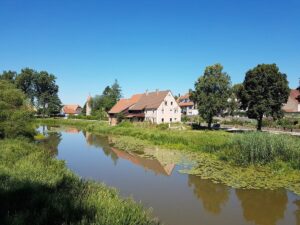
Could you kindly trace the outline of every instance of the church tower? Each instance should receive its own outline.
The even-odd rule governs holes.
[[[89,95],[87,99],[86,106],[86,116],[90,116],[91,114],[92,109],[91,108],[92,99],[90,95]]]

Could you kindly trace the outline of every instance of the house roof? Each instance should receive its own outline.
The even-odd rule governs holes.
[[[168,90],[164,91],[158,91],[146,93],[142,95],[142,96],[137,103],[130,107],[130,110],[136,110],[153,109],[157,109],[161,104],[167,95],[170,91]]]
[[[180,102],[179,105],[181,107],[194,106],[194,103],[191,101],[187,102]]]
[[[140,98],[141,98],[143,94],[137,94],[133,95],[130,99],[120,99],[112,108],[108,113],[112,114],[119,113],[125,110],[136,103],[137,102],[138,102]]]
[[[176,100],[179,102],[181,101],[179,100],[188,99],[189,99],[190,95],[189,93],[185,93],[187,94],[181,96]]]
[[[63,108],[63,112],[66,114],[75,114],[77,113],[77,109],[80,108],[81,108],[81,106],[77,104],[73,104],[69,105],[64,105]]]
[[[291,98],[297,100],[299,103],[300,101],[299,99],[298,101],[299,94],[300,96],[300,91],[296,89],[292,89],[294,90],[291,90],[290,95]]]

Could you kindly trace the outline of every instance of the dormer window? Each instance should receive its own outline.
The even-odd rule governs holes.
[[[171,100],[171,105],[172,107],[173,103]]]
[[[165,101],[165,106],[167,106],[167,101]]]

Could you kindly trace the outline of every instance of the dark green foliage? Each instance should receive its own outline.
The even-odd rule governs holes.
[[[5,80],[0,80],[0,123],[0,138],[5,138],[3,137],[12,138],[23,136],[24,137],[32,138],[34,134],[34,130],[30,123],[32,120],[32,113],[30,110],[30,104],[25,102],[25,95],[10,82]]]
[[[121,88],[116,79],[114,83],[114,84],[105,88],[102,94],[103,95],[96,95],[96,96],[92,98],[92,113],[94,113],[96,111],[103,111],[107,112],[118,102],[121,97]]]
[[[25,225],[54,224],[61,225],[65,224],[80,225],[96,224],[103,225],[152,225],[157,224],[141,206],[135,203],[130,199],[121,199],[116,190],[109,188],[102,184],[98,184],[93,182],[82,181],[68,170],[62,161],[55,159],[45,150],[35,145],[23,141],[13,140],[0,141],[0,203],[0,225],[10,224]]]
[[[227,73],[223,72],[223,66],[219,64],[217,64],[210,66],[206,67],[205,71],[203,76],[199,77],[199,78],[195,84],[195,90],[191,92],[191,99],[196,103],[198,107],[199,113],[204,120],[208,123],[208,127],[211,128],[213,117],[223,113],[227,109],[228,105],[228,101],[231,92],[230,87],[231,83],[230,78]]]
[[[250,70],[246,74],[245,79],[243,83],[243,89],[240,94],[241,103],[242,103],[241,107],[246,110],[249,118],[258,120],[257,129],[261,131],[263,116],[271,116],[275,119],[281,118],[284,115],[281,109],[284,103],[286,103],[290,92],[286,75],[280,72],[278,67],[274,64],[262,64]]]
[[[38,113],[43,115],[43,116],[47,115],[48,116],[59,113],[61,109],[61,102],[58,96],[58,87],[56,84],[56,77],[53,75],[45,71],[38,72],[32,69],[25,68],[18,74],[15,72],[8,71],[8,72],[4,71],[2,75],[0,75],[0,79],[8,80],[16,85],[16,87],[22,90],[30,101],[32,105],[36,107]]]

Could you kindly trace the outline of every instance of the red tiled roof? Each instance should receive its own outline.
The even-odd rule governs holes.
[[[130,110],[136,110],[153,109],[157,109],[161,104],[167,95],[170,91],[168,90],[164,91],[158,91],[152,92],[145,94],[143,94],[139,101],[131,107],[130,106]]]
[[[189,99],[190,95],[188,92],[187,94],[180,96],[177,100],[177,102],[179,102],[184,99]]]
[[[81,110],[81,106],[78,105],[78,104],[75,104],[71,105],[64,105],[63,108],[63,112],[66,114],[76,114],[78,109],[80,108]]]
[[[133,95],[130,99],[120,99],[112,108],[108,113],[112,114],[119,113],[127,109],[131,106],[135,104],[135,103],[139,101],[139,100],[142,96],[144,94],[137,94]]]
[[[296,89],[293,89],[292,91],[291,89],[290,96],[292,99],[295,99],[299,101],[298,98],[300,94],[300,91]]]
[[[191,102],[183,102],[179,103],[180,108],[181,107],[194,106],[194,103],[190,101]]]

